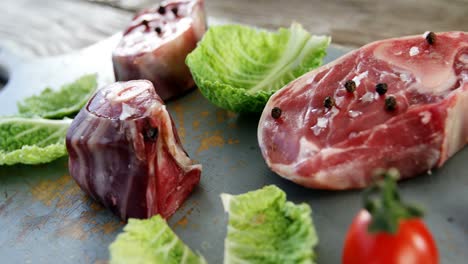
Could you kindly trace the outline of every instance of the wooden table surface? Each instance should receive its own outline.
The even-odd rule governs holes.
[[[249,24],[270,29],[289,26],[292,21],[299,22],[312,33],[331,35],[334,44],[352,47],[358,47],[375,40],[413,34],[420,34],[426,31],[448,31],[453,30],[468,31],[468,0],[352,0],[348,1],[340,0],[290,0],[286,1],[276,0],[205,0],[208,14],[216,19]],[[0,6],[3,11],[0,17],[0,50],[5,49],[24,59],[62,54],[88,46],[123,29],[130,20],[135,11],[158,2],[149,0],[2,0]],[[0,88],[5,84],[7,75],[0,64]]]
[[[287,26],[293,21],[298,21],[307,29],[316,34],[331,34],[334,43],[353,47],[357,47],[374,40],[411,34],[420,34],[428,30],[435,31],[444,31],[455,30],[468,31],[468,0],[353,0],[349,1],[337,0],[290,0],[286,1],[276,0],[206,0],[207,11],[210,16],[227,20],[250,24],[272,29],[282,26]],[[3,11],[0,17],[0,46],[8,49],[23,57],[31,57],[52,55],[64,53],[90,45],[124,28],[131,18],[134,11],[159,1],[140,0],[2,0],[0,6]]]
[[[256,0],[205,0],[208,14],[219,21],[232,21],[249,24],[271,29],[283,26],[287,27],[293,21],[299,22],[312,33],[331,35],[335,44],[352,47],[358,47],[374,40],[412,34],[421,34],[426,31],[444,31],[455,30],[468,31],[468,0],[396,0],[392,1],[382,0],[369,1],[361,0],[344,1],[298,0],[279,1]],[[26,60],[34,58],[62,54],[86,47],[123,29],[130,20],[134,11],[155,2],[146,0],[96,0],[92,1],[76,0],[1,0],[0,8],[3,12],[0,16],[0,52],[4,49]],[[55,163],[57,172],[53,166],[29,180],[32,190],[32,196],[46,205],[50,205],[50,201],[58,200],[57,205],[70,205],[69,197],[83,200],[83,194],[68,177],[60,176],[66,161],[62,160]],[[99,205],[90,202],[85,208],[95,210],[73,222],[64,223],[64,232],[82,240],[98,232],[109,234],[120,228],[121,224],[111,221],[94,224],[95,228],[84,232],[78,228],[98,214],[105,214]],[[39,218],[32,218],[25,226],[23,236],[17,239],[16,243],[31,232],[46,224]],[[7,180],[5,175],[12,174],[12,169],[0,168],[0,181],[16,181],[11,177]],[[56,173],[54,182],[40,181],[41,175]],[[5,81],[5,74],[0,63],[0,83]],[[14,195],[5,193],[5,197],[8,203]],[[0,204],[0,217],[3,217],[1,211],[5,204]],[[35,181],[42,183],[34,186]],[[68,193],[63,194],[64,188]]]

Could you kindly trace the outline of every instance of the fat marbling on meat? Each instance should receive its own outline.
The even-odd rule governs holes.
[[[159,96],[164,100],[179,96],[196,87],[189,69],[185,63],[186,56],[195,48],[197,43],[202,37],[206,30],[206,21],[204,7],[204,0],[173,0],[162,2],[161,5],[141,11],[134,17],[129,26],[124,32],[120,42],[113,52],[112,57],[116,81],[126,81],[140,79],[147,79],[153,83]]]
[[[435,41],[428,40],[428,34],[378,41],[351,52],[331,63],[308,73],[292,82],[274,94],[269,100],[262,114],[258,129],[258,141],[267,164],[275,173],[306,187],[325,189],[341,189],[362,188],[370,183],[375,169],[395,167],[400,170],[402,178],[412,177],[443,165],[446,160],[468,143],[468,32],[447,32],[435,34]],[[387,84],[387,92],[381,95],[376,90],[377,84]],[[385,107],[392,98],[396,99],[395,109]],[[347,91],[345,85],[347,81],[356,87],[354,93],[351,85]]]
[[[69,155],[69,170],[71,175],[83,190],[123,219],[131,218],[147,218],[158,213],[167,218],[177,210],[199,182],[202,167],[192,162],[181,145],[174,123],[161,99],[156,93],[151,82],[144,80],[126,82],[118,82],[100,89],[96,93],[74,119],[66,137],[66,144]]]

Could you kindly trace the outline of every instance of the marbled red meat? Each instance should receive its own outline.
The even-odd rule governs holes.
[[[177,210],[199,182],[201,171],[201,165],[195,165],[186,153],[181,144],[174,123],[162,101],[156,93],[151,82],[144,80],[118,82],[107,86],[99,90],[75,118],[67,134],[66,143],[69,156],[69,172],[83,190],[123,219],[131,218],[147,218],[158,213],[167,218]]]
[[[394,167],[399,169],[403,178],[414,176],[443,165],[446,160],[468,143],[468,33],[460,32],[436,33],[436,41],[432,45],[425,39],[428,34],[374,42],[354,51],[331,63],[306,74],[275,93],[268,102],[263,112],[258,129],[258,138],[262,153],[269,167],[281,176],[308,187],[326,189],[340,189],[361,188],[370,184],[374,169]],[[396,99],[396,110],[385,110],[385,100],[392,96]],[[379,82],[387,84],[388,91],[382,95],[376,92],[376,86]],[[348,92],[344,84],[350,80],[354,81],[356,88],[355,92]],[[324,100],[329,95],[336,105],[330,108],[324,107]],[[273,107],[278,107],[282,110],[280,118],[272,118]]]
[[[159,6],[144,10],[136,15],[124,33],[121,41],[113,52],[113,62],[116,81],[124,81],[140,79],[147,79],[153,83],[159,96],[164,100],[179,96],[195,87],[191,74],[185,63],[186,56],[195,48],[197,43],[202,37],[206,30],[206,23],[203,0],[177,0],[164,2]]]

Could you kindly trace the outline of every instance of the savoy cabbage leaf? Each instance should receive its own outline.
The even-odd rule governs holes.
[[[306,204],[295,204],[286,200],[286,194],[276,186],[271,185],[258,190],[239,195],[222,194],[221,196],[225,210],[230,214],[225,242],[224,264],[247,263],[303,263],[315,263],[315,255],[313,248],[318,244],[318,238],[311,217],[311,208]]]
[[[40,117],[50,119],[59,119],[65,117],[72,117],[83,107],[93,94],[97,87],[97,74],[88,74],[90,75],[85,75],[71,83],[63,85],[59,90],[53,90],[50,88],[46,88],[38,95],[34,95],[25,99],[17,104],[20,115],[26,117]]]
[[[217,106],[236,112],[260,112],[272,94],[290,82],[320,65],[330,42],[330,38],[326,36],[312,36],[298,24],[294,22],[289,29],[280,28],[276,33],[240,25],[224,25],[211,27],[193,52],[188,55],[186,62],[190,69],[197,85],[204,96]]]
[[[206,264],[205,259],[191,251],[177,236],[170,228],[165,221],[159,214],[151,218],[143,220],[135,219],[129,219],[127,224],[124,228],[124,232],[118,235],[116,239],[110,246],[110,264],[155,264],[159,263],[164,264]]]
[[[0,117],[0,165],[10,165],[18,163],[29,164],[34,164],[47,163],[63,156],[67,155],[65,144],[65,137],[68,129],[71,124],[72,119],[56,120],[51,120],[39,118],[5,117]]]

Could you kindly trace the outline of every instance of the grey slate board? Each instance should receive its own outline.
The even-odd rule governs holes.
[[[265,185],[274,184],[286,191],[289,199],[295,202],[307,202],[313,207],[313,217],[321,241],[317,249],[319,263],[339,263],[343,241],[348,226],[360,207],[360,191],[335,192],[306,189],[280,178],[267,168],[261,156],[256,137],[258,115],[237,115],[218,108],[207,101],[197,90],[169,103],[168,107],[176,123],[185,148],[193,158],[203,164],[202,182],[190,198],[170,220],[171,226],[189,246],[203,254],[210,263],[222,263],[227,216],[223,210],[219,194],[223,192],[237,194],[260,188]],[[0,167],[0,251],[0,263],[101,263],[108,258],[108,245],[122,229],[123,225],[119,219],[84,195],[68,174],[66,157],[46,165]],[[423,175],[400,183],[403,195],[406,199],[416,201],[427,209],[426,223],[435,235],[443,263],[465,263],[468,258],[468,164],[468,148],[457,154],[442,168],[429,175]],[[110,52],[119,36],[118,35],[84,50],[68,55],[25,62],[0,49],[0,64],[9,71],[9,82],[0,93],[0,115],[10,115],[16,113],[16,102],[26,96],[40,92],[46,86],[58,87],[86,73],[98,72],[101,85],[113,81]],[[330,61],[342,55],[344,50],[331,46],[326,61]]]

